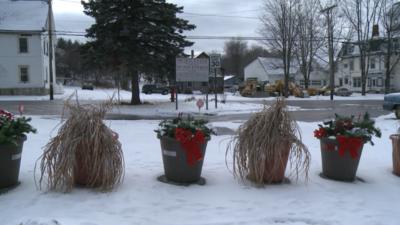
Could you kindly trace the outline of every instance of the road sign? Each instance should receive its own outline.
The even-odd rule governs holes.
[[[204,105],[204,101],[202,99],[198,99],[198,102],[197,100],[196,104],[199,109],[200,110]]]
[[[210,54],[210,67],[213,68],[220,68],[221,66],[221,55],[219,54]]]
[[[194,58],[196,59],[188,58],[176,58],[176,81],[179,82],[208,82],[209,80],[209,59],[205,58]]]

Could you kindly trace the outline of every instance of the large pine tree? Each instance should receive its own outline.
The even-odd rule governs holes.
[[[192,30],[196,27],[187,21],[176,16],[177,13],[182,13],[184,7],[179,7],[174,4],[168,3],[164,0],[119,0],[115,1],[107,0],[90,0],[86,2],[82,2],[85,14],[94,18],[95,22],[87,31],[87,37],[91,40],[89,44],[93,46],[98,55],[106,55],[111,58],[110,62],[118,62],[120,66],[126,68],[127,74],[131,78],[132,84],[132,95],[131,104],[140,104],[139,89],[139,73],[152,71],[159,72],[161,68],[165,68],[166,73],[172,67],[167,65],[171,56],[176,56],[182,53],[185,47],[191,46],[193,43],[186,40],[182,33],[186,30]]]

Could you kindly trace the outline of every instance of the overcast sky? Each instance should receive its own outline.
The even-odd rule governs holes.
[[[186,33],[186,35],[195,36],[250,36],[252,37],[260,35],[256,32],[260,27],[259,17],[262,12],[262,0],[253,0],[249,1],[237,0],[166,0],[169,2],[174,3],[180,6],[184,6],[184,14],[180,14],[181,17],[186,19],[198,27],[193,31]],[[83,14],[83,8],[80,3],[80,0],[54,0],[53,8],[55,15],[56,29],[59,31],[71,31],[84,32],[86,28],[90,26],[93,20]],[[192,40],[196,42],[192,48],[197,52],[201,51],[205,51],[209,52],[214,50],[223,54],[223,45],[226,40]],[[80,38],[78,37],[68,37],[71,38]]]

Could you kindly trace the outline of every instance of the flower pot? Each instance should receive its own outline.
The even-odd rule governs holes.
[[[283,146],[282,144],[280,154],[281,152],[281,160],[277,161],[269,160],[266,161],[265,167],[264,178],[264,182],[269,183],[281,183],[284,181],[285,175],[284,177],[287,164],[290,151],[290,146],[284,145]],[[275,171],[272,170],[275,168]]]
[[[27,139],[25,135],[17,140],[17,145],[11,144],[0,144],[0,189],[14,186],[18,184],[18,180],[20,168],[21,157],[23,146],[24,141]]]
[[[96,177],[94,182],[91,181],[92,178],[90,177],[89,170],[89,165],[86,164],[83,160],[82,154],[86,153],[85,152],[79,151],[77,151],[75,157],[75,165],[73,170],[74,176],[74,183],[77,185],[81,186],[90,187],[89,186],[94,188],[100,186],[101,184],[99,180],[101,179],[101,175],[100,175]]]
[[[321,144],[321,149],[323,176],[330,179],[342,181],[354,181],[355,179],[357,170],[363,147],[363,143],[358,149],[355,149],[357,156],[351,156],[349,149],[345,150],[343,155],[340,155],[339,152],[340,145],[337,139],[322,138],[320,142]]]
[[[392,140],[393,150],[393,158],[392,156],[393,162],[393,173],[397,175],[398,176],[400,176],[400,134],[393,134],[395,135],[391,135],[390,138]]]
[[[164,167],[165,177],[169,180],[178,183],[194,183],[200,180],[202,170],[203,162],[206,150],[207,140],[200,147],[202,159],[197,161],[192,165],[189,164],[187,160],[187,154],[181,145],[181,143],[176,140],[169,137],[164,136],[160,138],[162,156]]]
[[[290,151],[290,146],[284,145],[282,145],[280,151],[279,151],[281,155],[279,161],[273,160],[266,160],[265,164],[265,168],[263,176],[263,179],[264,183],[281,183],[284,181],[285,177],[285,172],[287,164]],[[250,180],[255,181],[257,180],[254,174],[251,173],[246,177]]]

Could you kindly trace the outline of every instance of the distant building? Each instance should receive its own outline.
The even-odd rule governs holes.
[[[353,91],[361,92],[362,88],[360,58],[360,51],[357,43],[344,43],[341,50],[338,54],[337,71],[335,75],[335,82],[336,86],[345,87]],[[385,87],[385,55],[387,43],[387,39],[379,37],[379,32],[377,26],[373,37],[368,42],[368,56],[367,54],[368,61],[366,66],[368,71],[367,77],[366,90],[374,92],[383,92]],[[395,65],[391,75],[391,91],[400,91],[400,63],[394,64]],[[393,62],[398,61],[400,50],[400,37],[396,37],[393,41],[392,58]]]
[[[49,78],[50,74],[49,67],[49,48],[54,46],[49,46],[48,25],[49,18],[48,13],[48,5],[46,1],[32,0],[28,1],[16,0],[2,0],[0,3],[0,94],[7,95],[28,95],[47,94],[49,91]],[[53,61],[53,81],[56,81],[55,68],[55,64]],[[52,13],[51,14],[52,21],[54,21]]]
[[[255,60],[245,67],[245,80],[252,79],[256,79],[258,82],[267,84],[268,83],[273,84],[277,81],[284,79],[284,68],[283,63],[281,58],[271,57],[266,58],[260,57]],[[319,65],[316,62],[310,75],[310,80],[309,87],[320,87],[326,85],[328,78],[328,73],[326,69]],[[290,66],[289,73],[290,71],[289,77],[290,81],[297,83],[299,85],[304,87],[304,78],[299,69],[298,63],[294,59]]]
[[[214,91],[214,81],[215,73],[214,69],[210,68],[209,75],[209,81],[207,82],[179,82],[178,85],[179,89],[184,93],[190,93],[194,91],[199,91],[203,93],[212,92]],[[217,78],[215,83],[217,91],[220,93],[223,92],[224,83],[223,74],[223,69],[217,69],[216,74],[217,72]],[[194,56],[194,58],[205,58],[209,59],[210,58],[208,54],[204,52],[202,52],[199,54]]]

